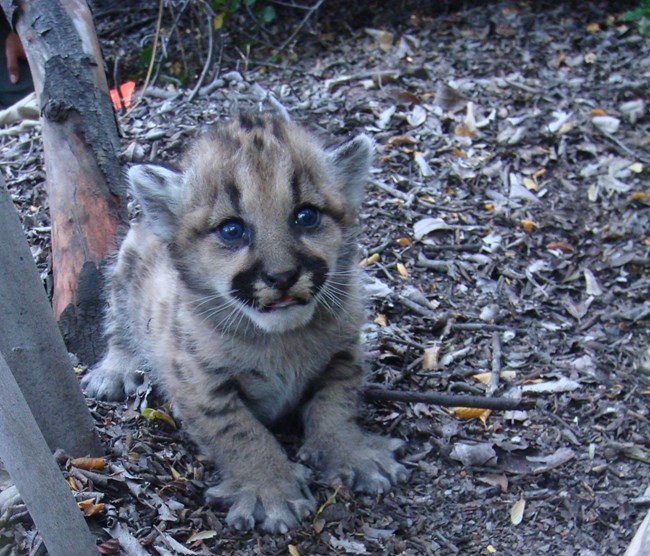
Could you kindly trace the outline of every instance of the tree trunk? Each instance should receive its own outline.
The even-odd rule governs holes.
[[[114,236],[119,225],[126,221],[123,178],[118,158],[120,148],[117,127],[108,91],[101,54],[89,9],[84,0],[0,0],[10,22],[14,25],[25,47],[41,109],[47,186],[52,226],[52,258],[54,285],[53,308],[69,350],[77,354],[82,362],[92,364],[99,358],[104,346],[101,328],[102,306],[102,264],[114,246]]]
[[[56,325],[49,302],[10,196],[0,178],[0,278],[0,305],[3,313],[0,319],[0,350],[12,370],[26,400],[30,407],[51,450],[60,448],[75,456],[100,455],[103,451],[59,331]],[[0,406],[6,406],[4,380],[0,389]]]

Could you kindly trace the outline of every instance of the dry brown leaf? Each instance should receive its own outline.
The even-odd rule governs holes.
[[[467,158],[468,156],[466,153],[456,147],[455,146],[452,150],[453,153],[457,156],[463,158]]]
[[[71,459],[71,465],[80,469],[89,470],[104,470],[106,463],[105,458],[99,458],[82,457],[78,458]]]
[[[392,137],[388,140],[388,144],[392,146],[407,145],[412,145],[417,144],[417,140],[411,136],[406,134],[402,134],[404,135],[400,135]]]
[[[403,237],[405,238],[400,238],[395,242],[401,247],[406,247],[412,244],[411,239]]]
[[[91,517],[96,515],[102,511],[105,507],[104,503],[96,503],[94,498],[84,500],[77,503],[78,507],[80,508],[83,513],[85,517]]]
[[[397,263],[396,266],[398,272],[400,276],[401,277],[405,279],[408,278],[408,271],[404,264],[402,263]]]
[[[535,227],[535,223],[531,220],[526,219],[521,221],[521,224],[523,228],[526,232],[531,233]]]
[[[368,257],[361,260],[359,264],[359,266],[364,267],[371,265],[379,261],[380,260],[380,256],[378,253],[374,253]]]
[[[193,534],[187,539],[186,543],[190,544],[198,541],[202,541],[211,539],[218,535],[215,530],[203,530],[205,531],[200,531]]]
[[[474,137],[475,133],[471,130],[461,124],[460,124],[455,127],[454,132],[455,135],[461,137]]]
[[[388,326],[387,325],[387,319],[385,314],[378,313],[374,319],[374,323],[382,327]]]
[[[291,544],[289,544],[288,547],[288,549],[290,556],[301,556],[299,551],[297,547],[295,545]]]
[[[557,242],[551,242],[547,243],[545,247],[549,250],[557,250],[561,251],[565,253],[569,253],[573,251],[573,247],[565,242],[555,241]]]
[[[595,33],[600,31],[601,29],[599,23],[595,22],[591,22],[586,26],[586,30],[591,33]]]
[[[458,407],[451,410],[452,414],[456,416],[459,419],[463,420],[467,420],[477,418],[485,425],[487,421],[487,419],[491,413],[490,409],[475,408],[467,407]]]
[[[639,191],[635,192],[632,192],[630,198],[631,196],[631,200],[636,201],[642,201],[647,199],[649,195],[645,192]]]
[[[605,116],[608,114],[607,113],[604,109],[598,108],[593,108],[591,111],[591,116]]]
[[[483,384],[488,385],[492,372],[485,372],[472,375],[472,378]],[[499,375],[501,379],[507,381],[513,381],[516,377],[516,371],[511,371],[505,370],[501,371]]]

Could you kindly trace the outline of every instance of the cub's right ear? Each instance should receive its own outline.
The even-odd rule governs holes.
[[[177,223],[177,215],[181,200],[182,173],[169,167],[155,164],[140,164],[131,167],[128,171],[128,178],[131,193],[140,204],[146,221],[154,233],[167,243],[172,240]]]

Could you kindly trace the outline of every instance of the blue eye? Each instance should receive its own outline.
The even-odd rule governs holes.
[[[308,206],[297,209],[294,216],[294,225],[305,228],[313,228],[317,226],[320,222],[321,218],[321,214],[319,210],[313,207]]]
[[[223,240],[230,243],[239,241],[247,235],[247,229],[243,222],[236,220],[227,220],[218,227],[218,232]]]

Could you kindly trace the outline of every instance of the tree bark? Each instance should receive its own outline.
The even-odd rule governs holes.
[[[89,556],[99,554],[96,544],[82,515],[38,427],[4,358],[0,355],[0,382],[2,386],[0,409],[0,456],[17,488],[51,556]]]
[[[0,0],[2,7],[19,34],[25,48],[40,104],[43,127],[43,142],[52,230],[52,258],[54,285],[53,308],[69,350],[77,354],[82,362],[92,364],[99,358],[104,347],[101,327],[102,307],[102,263],[114,247],[114,237],[119,225],[126,221],[123,178],[118,158],[120,147],[117,126],[110,99],[100,50],[89,9],[84,0]]]

